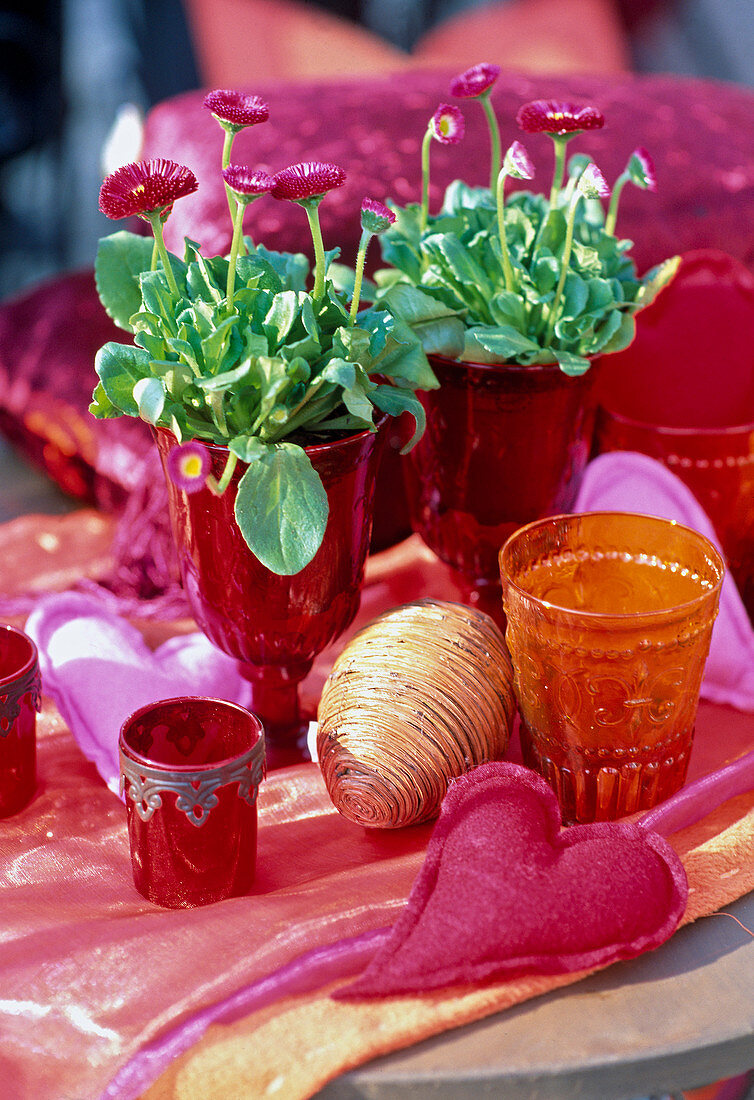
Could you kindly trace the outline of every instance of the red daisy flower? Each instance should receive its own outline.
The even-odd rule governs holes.
[[[653,192],[657,191],[657,184],[654,163],[649,153],[643,148],[637,148],[633,153],[629,161],[628,170],[631,180],[635,185]]]
[[[106,177],[101,187],[99,197],[99,208],[108,218],[117,219],[134,215],[145,217],[156,212],[169,212],[175,200],[195,192],[199,185],[191,170],[170,160],[154,159],[125,165]]]
[[[450,95],[460,98],[471,98],[479,96],[488,90],[497,79],[501,72],[500,66],[490,63],[479,63],[452,79],[450,86]]]
[[[304,162],[282,169],[274,178],[274,185],[271,192],[274,198],[301,201],[321,196],[333,189],[342,186],[346,179],[346,174],[339,166],[330,163],[316,162]]]
[[[235,130],[265,122],[269,117],[269,107],[259,96],[232,90],[216,90],[207,94],[203,102],[203,106],[211,111],[215,118],[222,124],[227,124]]]
[[[363,229],[374,234],[379,234],[385,231],[396,219],[395,213],[381,202],[365,197],[361,206],[361,224]]]
[[[591,106],[581,107],[569,102],[550,100],[536,100],[523,105],[517,113],[517,123],[522,130],[531,133],[544,132],[553,135],[573,134],[586,130],[601,129],[604,124],[604,115],[596,108]]]
[[[504,167],[507,175],[515,178],[531,180],[534,176],[535,169],[526,149],[519,141],[515,140],[506,152],[504,160]]]
[[[173,448],[168,455],[167,464],[168,475],[176,487],[190,494],[198,491],[203,488],[210,469],[210,458],[207,449],[196,441],[189,441]]]
[[[461,110],[453,105],[441,104],[435,112],[430,121],[430,125],[434,138],[444,144],[456,144],[463,139],[465,131],[465,121]]]
[[[228,187],[240,197],[250,200],[271,191],[275,184],[274,178],[267,173],[261,170],[239,165],[228,165],[221,173]]]

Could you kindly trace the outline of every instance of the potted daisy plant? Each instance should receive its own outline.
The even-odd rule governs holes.
[[[419,340],[410,325],[379,305],[360,309],[360,289],[368,241],[391,226],[395,216],[382,202],[367,198],[361,206],[362,236],[349,296],[329,276],[337,250],[325,250],[317,210],[329,191],[345,183],[345,171],[334,163],[304,162],[272,174],[232,161],[233,140],[241,129],[267,121],[269,109],[257,96],[217,89],[203,100],[224,134],[220,162],[233,230],[228,256],[205,256],[197,243],[186,239],[183,257],[167,252],[162,229],[175,203],[199,187],[190,168],[160,159],[126,165],[103,180],[99,206],[109,218],[140,217],[152,228],[149,236],[122,230],[101,240],[94,266],[99,295],[109,315],[134,338],[131,343],[108,343],[98,351],[92,413],[98,417],[139,416],[152,425],[167,478],[171,517],[184,587],[199,625],[216,645],[238,659],[252,686],[252,705],[265,723],[273,764],[299,758],[307,719],[299,714],[297,687],[317,654],[350,623],[356,612],[369,538],[376,471],[386,420],[406,412],[414,419],[413,445],[424,427],[424,411],[415,391],[437,384]],[[270,199],[298,203],[308,219],[313,244],[313,272],[305,255],[276,252],[244,235],[244,216],[251,202]]]
[[[483,62],[455,78],[449,87],[452,98],[477,100],[485,112],[490,139],[490,185],[472,188],[459,179],[451,183],[436,214],[429,210],[430,153],[434,141],[453,146],[464,138],[465,120],[459,106],[442,102],[430,119],[422,143],[420,200],[404,207],[387,201],[396,217],[379,241],[387,266],[376,273],[376,301],[413,327],[420,338],[441,387],[422,395],[428,423],[421,441],[404,464],[413,526],[436,553],[457,570],[470,599],[501,618],[497,552],[504,541],[518,526],[545,515],[570,510],[588,457],[593,421],[593,384],[600,357],[625,348],[635,336],[635,316],[671,278],[679,262],[676,257],[640,277],[630,254],[631,243],[616,235],[619,196],[627,181],[649,192],[657,188],[652,160],[644,148],[635,149],[612,189],[597,166],[582,152],[565,159],[571,139],[604,126],[604,117],[596,106],[546,100],[525,103],[517,113],[518,127],[528,135],[550,139],[554,154],[553,176],[544,194],[522,189],[506,194],[508,180],[531,180],[535,169],[526,147],[517,139],[503,152],[491,95],[500,67]]]

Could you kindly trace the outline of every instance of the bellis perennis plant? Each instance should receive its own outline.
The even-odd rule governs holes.
[[[184,492],[225,492],[239,460],[249,464],[238,485],[235,509],[237,523],[252,552],[272,571],[282,575],[300,572],[320,547],[329,515],[326,493],[304,449],[308,444],[375,427],[377,415],[411,413],[417,425],[410,447],[424,429],[424,411],[414,391],[437,386],[420,342],[409,325],[381,307],[358,309],[367,247],[372,237],[385,231],[396,217],[385,205],[367,197],[362,205],[362,234],[355,271],[343,278],[337,250],[325,251],[317,210],[329,191],[344,184],[345,172],[335,164],[308,162],[286,167],[274,175],[232,161],[233,138],[241,129],[266,121],[270,111],[258,97],[224,90],[210,92],[203,103],[224,130],[221,167],[233,229],[229,256],[205,257],[199,245],[187,239],[182,259],[166,250],[162,228],[175,202],[198,189],[191,169],[164,159],[129,164],[104,179],[99,207],[110,218],[138,216],[151,225],[152,237],[121,230],[100,241],[95,268],[99,297],[115,323],[133,334],[133,346],[111,342],[100,349],[95,363],[99,380],[90,409],[96,417],[139,416],[156,428],[170,428],[181,444],[172,451],[168,474]],[[244,234],[243,221],[250,203],[271,198],[300,204],[309,220],[314,252],[313,278],[305,255],[270,251]],[[211,476],[206,443],[226,445],[229,459],[219,480]]]
[[[673,276],[680,260],[676,256],[639,278],[629,251],[632,243],[615,235],[620,193],[627,181],[644,190],[656,190],[654,168],[647,150],[636,149],[612,189],[590,157],[577,153],[566,166],[567,145],[576,135],[603,127],[604,117],[596,107],[541,99],[522,105],[516,118],[520,129],[528,135],[545,135],[553,142],[554,168],[547,196],[521,189],[505,197],[507,179],[532,180],[535,170],[525,146],[516,139],[502,155],[499,127],[489,96],[501,69],[493,64],[479,64],[452,80],[450,96],[479,100],[488,122],[491,155],[490,186],[473,188],[456,179],[447,189],[439,213],[429,212],[430,149],[433,140],[452,145],[464,137],[464,119],[460,108],[441,103],[429,123],[422,147],[421,202],[401,207],[389,203],[397,218],[381,239],[383,259],[392,266],[376,273],[377,301],[415,327],[426,351],[469,362],[529,364],[558,363],[565,374],[584,374],[595,356],[625,349],[635,336],[635,316]]]

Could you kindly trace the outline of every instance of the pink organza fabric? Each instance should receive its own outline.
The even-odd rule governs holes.
[[[448,991],[409,1001],[337,1006],[339,1043],[329,1043],[335,1006],[328,996],[334,984],[356,976],[402,911],[424,859],[431,826],[385,833],[357,828],[335,813],[314,763],[270,774],[261,789],[258,873],[254,894],[195,911],[158,911],[133,889],[123,806],[84,754],[49,695],[39,722],[39,788],[32,804],[0,829],[0,901],[4,930],[0,961],[3,1079],[8,1095],[27,1100],[49,1096],[128,1097],[207,1096],[206,1055],[221,1061],[228,1095],[260,1095],[279,1076],[286,1097],[309,1097],[330,1077],[377,1054],[499,1010],[577,977],[525,977],[466,992]],[[695,886],[694,905],[684,920],[718,907],[752,887],[753,800],[747,794],[725,804],[723,818],[675,846]],[[457,596],[448,572],[414,538],[370,560],[358,627],[388,607],[422,595]],[[690,783],[754,748],[751,714],[702,703],[689,776]],[[40,552],[31,526],[26,522],[27,558],[14,557],[12,568],[32,570]],[[335,652],[324,653],[304,687],[315,699]],[[53,655],[59,677],[70,662],[54,644],[66,635],[39,631]],[[712,870],[698,845],[721,829]],[[167,623],[151,630],[149,647],[159,652],[172,629]],[[139,641],[130,635],[129,660],[145,661]],[[135,672],[156,687],[155,668],[145,664]],[[110,657],[129,631],[111,637]],[[53,536],[55,525],[39,519],[38,528]],[[95,616],[90,629],[101,633],[103,623]],[[172,628],[185,639],[185,622]],[[0,527],[0,552],[8,540]],[[71,516],[60,521],[70,533]]]
[[[137,707],[152,700],[183,694],[213,695],[248,704],[248,690],[233,662],[195,631],[172,638],[153,651],[135,626],[93,595],[66,591],[39,600],[25,627],[38,646],[45,687],[75,737],[85,757],[93,761],[106,784],[115,791],[118,780],[117,738],[121,723]],[[580,511],[621,510],[647,513],[682,522],[717,542],[709,520],[685,485],[656,461],[640,454],[620,452],[599,456],[589,465],[574,509]],[[754,713],[754,632],[732,578],[726,575],[702,688],[703,698]],[[442,567],[425,575],[432,595],[459,598]],[[327,655],[317,664],[323,669]]]

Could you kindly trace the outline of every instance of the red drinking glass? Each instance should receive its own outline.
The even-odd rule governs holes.
[[[266,733],[268,767],[273,768],[307,759],[306,739],[309,717],[300,712],[298,688],[317,655],[351,623],[359,607],[361,583],[370,539],[376,475],[388,417],[382,417],[376,433],[368,431],[306,447],[306,451],[327,492],[329,516],[323,543],[312,561],[298,574],[282,577],[271,572],[249,551],[234,518],[236,487],[247,466],[239,461],[228,489],[219,498],[206,489],[187,495],[168,480],[170,512],[184,587],[198,625],[214,644],[237,660],[252,689],[252,709],[262,720]],[[214,477],[220,478],[228,455],[226,447],[208,445]],[[157,429],[157,443],[164,465],[177,440],[168,430]]]
[[[754,422],[724,428],[680,428],[636,421],[607,408],[599,408],[595,438],[597,450],[604,453],[617,450],[640,452],[657,460],[682,480],[696,497],[712,523],[750,618],[754,624]]]
[[[661,462],[688,486],[710,519],[749,614],[754,623],[754,341],[754,275],[732,256],[710,248],[683,254],[676,277],[637,318],[636,339],[626,350],[605,357],[598,381],[598,411],[595,443],[598,451],[628,450],[643,453]]]
[[[0,625],[0,818],[10,816],[20,811],[30,802],[36,789],[36,713],[41,707],[41,682],[36,645],[25,633],[9,625]]]
[[[571,510],[590,451],[594,418],[594,382],[596,363],[581,377],[568,377],[555,365],[477,364],[428,356],[441,387],[419,394],[427,414],[427,428],[422,438],[406,458],[404,465],[412,525],[430,549],[457,572],[467,599],[503,623],[498,557],[500,547],[515,530],[534,519]]]
[[[254,880],[257,842],[257,794],[264,771],[264,730],[258,718],[239,705],[209,698],[183,697],[147,704],[128,718],[122,726],[119,744],[122,788],[126,795],[127,817],[134,883],[143,897],[167,908],[185,908],[199,906],[248,893]]]

